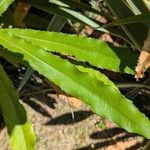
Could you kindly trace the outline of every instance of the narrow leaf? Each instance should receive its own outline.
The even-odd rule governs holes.
[[[81,37],[77,35],[70,35],[52,32],[47,32],[32,30],[9,29],[8,29],[4,30],[10,33],[9,34],[17,36],[24,39],[32,42],[33,44],[52,52],[58,52],[65,55],[69,55],[73,56],[78,60],[88,62],[92,65],[98,67],[98,68],[102,68],[110,70],[117,72],[123,72],[125,73],[134,74],[134,70],[137,62],[138,57],[137,57],[136,53],[132,52],[132,51],[127,49],[114,47],[113,45],[102,42],[102,41],[90,38]]]
[[[148,30],[143,24],[139,23],[136,24],[122,25],[121,26],[130,39],[134,44],[137,49],[140,50],[141,50],[145,39],[147,34]],[[135,14],[129,9],[131,8],[128,8],[123,0],[105,0],[106,3],[108,7],[112,13],[116,18],[117,19],[121,19],[132,16]]]
[[[3,69],[1,65],[0,66],[0,107],[2,111],[6,125],[7,125],[9,136],[10,134],[10,140],[11,148],[14,150],[33,150],[34,148],[34,142],[35,138],[34,135],[33,130],[30,123],[27,121],[25,109],[23,107],[18,101],[17,97],[11,82],[7,75]]]
[[[127,42],[131,44],[132,46],[133,44],[132,42],[128,37],[121,29],[119,32],[116,30],[112,28],[107,28],[109,29],[102,28],[103,23],[98,22],[90,18],[83,14],[82,14],[78,11],[73,10],[73,9],[61,7],[61,6],[52,5],[52,4],[40,1],[33,0],[29,2],[31,5],[41,10],[45,11],[49,13],[56,14],[59,16],[69,19],[73,20],[71,21],[76,21],[90,26],[96,30],[103,32],[109,33],[113,35],[117,36],[123,39]]]
[[[20,54],[15,54],[11,52],[6,49],[4,49],[4,48],[0,46],[0,57],[1,57],[5,59],[10,63],[15,66],[19,65],[17,64],[27,65],[27,63],[23,61],[22,62],[22,58]]]
[[[150,13],[143,13],[145,14],[136,15],[122,19],[119,19],[105,25],[102,27],[106,27],[104,28],[118,25],[126,24],[130,24],[142,22],[150,22]]]
[[[146,0],[142,0],[145,5],[150,12],[150,1]]]
[[[66,20],[65,19],[60,17],[56,15],[54,15],[54,16],[50,22],[47,28],[47,30],[52,31],[61,31],[64,26],[66,22]],[[26,83],[27,83],[34,71],[31,67],[28,67],[28,68],[25,74],[23,79],[20,84],[17,91],[18,92],[23,88]]]
[[[80,9],[86,11],[92,12],[93,13],[98,14],[103,16],[109,20],[114,20],[114,18],[110,16],[109,16],[104,13],[92,8],[92,7],[84,3],[74,0],[68,0],[70,1],[66,0],[49,0],[49,2],[57,5],[60,6],[68,8],[70,7],[71,8],[75,8]]]
[[[21,90],[28,81],[32,75],[34,71],[31,67],[28,67],[28,68],[25,74],[24,73],[24,78],[23,79],[19,85],[18,90],[17,88],[17,92],[21,91]]]
[[[33,46],[31,43],[12,35],[10,36],[5,30],[0,30],[0,43],[6,48],[13,52],[17,53],[21,53],[24,57],[25,60],[29,62],[31,66],[57,85],[58,85],[67,93],[71,95],[81,99],[84,103],[88,104],[92,109],[96,113],[106,117],[118,124],[121,127],[131,132],[137,133],[142,135],[150,139],[150,123],[148,119],[133,105],[131,101],[127,100],[124,96],[123,97],[117,88],[109,79],[99,72],[89,69],[74,65],[69,62],[42,49],[36,46]]]

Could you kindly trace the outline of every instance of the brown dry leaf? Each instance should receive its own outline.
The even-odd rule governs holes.
[[[140,77],[141,78],[145,77],[144,76],[144,73],[149,66],[150,68],[150,30],[147,37],[147,38],[144,43],[143,50],[140,55],[136,69],[135,68],[136,73],[135,77],[138,81]]]
[[[78,99],[74,97],[70,97],[65,95],[59,94],[59,98],[63,99],[67,101],[72,105],[77,108],[78,108],[82,106],[82,102]]]
[[[105,42],[113,43],[114,42],[110,34],[106,33],[105,33],[101,35],[101,40]]]
[[[139,58],[137,66],[135,70],[136,72],[136,76],[135,77],[138,81],[139,78],[143,78],[144,77],[144,73],[147,68],[150,67],[150,52],[146,51],[142,51]]]
[[[85,26],[84,33],[85,31],[86,35],[92,35],[92,34],[94,31],[94,29],[88,26]]]
[[[25,23],[23,21],[26,16],[27,15],[30,8],[30,5],[26,4],[28,3],[22,2],[18,2],[15,8],[14,14],[14,18],[15,24],[17,27],[25,28]]]

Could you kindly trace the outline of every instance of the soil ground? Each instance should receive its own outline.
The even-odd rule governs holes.
[[[34,130],[36,135],[36,150],[142,150],[144,142],[143,138],[134,134],[130,134],[119,128],[117,126],[106,119],[104,119],[92,113],[88,107],[83,104],[80,107],[76,108],[63,96],[59,96],[56,94],[48,93],[47,96],[40,94],[32,97],[32,96],[28,99],[24,99],[22,102],[25,107],[27,111],[28,118],[33,125]],[[8,139],[7,132],[6,128],[3,128],[0,133],[0,150],[8,150]],[[104,129],[99,128],[99,123],[101,121],[106,125]]]

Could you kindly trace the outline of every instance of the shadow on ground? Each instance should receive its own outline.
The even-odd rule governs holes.
[[[67,113],[52,119],[45,124],[46,125],[63,125],[61,124],[65,125],[77,123],[82,121],[87,118],[93,114],[91,111],[85,111],[79,110],[81,111],[76,111],[71,113]]]
[[[97,140],[99,139],[101,142],[102,138],[104,141],[102,142],[92,143],[86,146],[76,149],[77,150],[99,150],[103,148],[106,148],[111,145],[114,145],[121,141],[127,141],[129,139],[133,139],[137,137],[137,135],[135,134],[130,134],[128,133],[124,130],[120,128],[114,127],[115,128],[106,129],[99,132],[92,133],[90,136],[90,138]],[[127,150],[137,150],[143,146],[144,146],[145,142],[145,141],[141,142],[138,142],[134,145],[126,149]],[[122,134],[122,136],[117,136],[121,134]],[[115,149],[118,150],[118,148]],[[109,150],[111,150],[110,148]]]

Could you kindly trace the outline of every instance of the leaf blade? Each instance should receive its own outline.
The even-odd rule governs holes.
[[[145,40],[148,29],[142,24],[140,23],[136,23],[138,24],[121,25],[122,28],[128,36],[138,50],[141,50],[143,45],[144,40]],[[105,1],[108,6],[108,7],[112,13],[116,18],[117,19],[121,19],[132,16],[134,13],[128,8],[123,0],[117,1],[119,0],[105,0]],[[138,29],[138,33],[137,31]],[[140,37],[139,35],[140,33]]]
[[[107,78],[102,74],[98,72],[91,69],[84,69],[86,68],[76,66],[61,58],[45,51],[36,46],[34,46],[30,43],[19,38],[14,36],[10,36],[7,32],[0,30],[0,44],[7,48],[11,51],[16,53],[20,53],[24,55],[24,59],[29,62],[31,66],[57,85],[58,85],[67,93],[74,96],[79,98],[85,103],[89,105],[93,110],[95,112],[108,118],[130,132],[138,133],[150,139],[150,127],[149,129],[150,124],[149,120],[133,105],[131,101],[127,100],[124,96],[122,96],[114,84]],[[110,93],[108,94],[105,93]]]
[[[0,5],[0,15],[1,17],[2,13],[6,11],[6,10],[9,6],[14,0],[1,0]]]
[[[130,50],[122,48],[118,48],[111,45],[105,43],[99,40],[88,38],[80,37],[77,35],[68,35],[60,33],[51,32],[47,32],[31,30],[30,30],[7,29],[6,31],[13,35],[18,36],[18,37],[26,40],[32,42],[33,45],[36,45],[46,50],[54,52],[58,52],[65,55],[69,55],[74,56],[77,60],[87,62],[91,63],[90,64],[99,68],[103,68],[117,72],[122,72],[130,74],[134,74],[134,69],[136,65],[138,57],[136,53],[135,53]],[[125,59],[128,58],[128,61]]]
[[[32,6],[44,11],[49,12],[47,13],[57,14],[59,16],[63,17],[67,19],[71,19],[71,20],[80,22],[80,23],[88,25],[95,29],[95,30],[103,32],[109,33],[113,35],[117,36],[123,39],[127,42],[131,44],[132,46],[133,44],[131,40],[130,40],[122,30],[118,32],[118,31],[112,28],[107,29],[107,30],[104,28],[102,28],[103,23],[98,22],[90,18],[85,15],[84,15],[79,12],[69,8],[65,8],[60,6],[56,6],[49,3],[50,2],[44,3],[41,1],[40,1],[33,0],[29,2]]]
[[[86,11],[92,12],[93,13],[98,14],[103,16],[109,20],[114,20],[114,18],[108,15],[106,15],[106,14],[99,11],[86,4],[79,1],[73,0],[67,1],[69,0],[49,0],[50,3],[55,4],[59,6],[66,7],[67,9],[67,7],[80,9]]]
[[[34,148],[34,142],[35,138],[34,135],[33,130],[30,123],[28,122],[27,121],[25,109],[23,107],[17,100],[17,98],[16,93],[15,93],[11,82],[4,71],[1,65],[0,66],[0,105],[2,112],[4,116],[5,121],[8,128],[8,132],[10,136],[10,140],[11,148],[14,150],[21,150],[19,149],[26,150],[33,150]]]
[[[136,15],[122,19],[118,19],[112,22],[105,25],[104,26],[104,27],[117,26],[115,25],[126,24],[130,24],[142,22],[150,22],[150,13],[142,13],[144,14]]]

